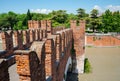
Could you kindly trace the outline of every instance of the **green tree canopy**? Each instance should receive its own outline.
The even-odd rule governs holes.
[[[99,13],[97,9],[93,9],[91,12],[91,18],[97,18]]]
[[[77,8],[77,13],[78,19],[84,18],[86,15],[85,10],[81,8],[79,8],[78,10]]]

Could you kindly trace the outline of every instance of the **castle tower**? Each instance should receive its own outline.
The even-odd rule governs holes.
[[[74,72],[77,73],[83,73],[84,71],[84,57],[85,43],[85,21],[84,20],[80,20],[78,24],[80,25],[78,27],[76,21],[77,20],[71,20],[70,22],[71,28],[73,31],[73,39],[74,43],[75,55],[73,60],[76,60],[75,63],[76,66]]]

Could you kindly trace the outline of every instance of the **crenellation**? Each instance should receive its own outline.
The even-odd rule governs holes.
[[[47,24],[46,20],[41,20],[41,29],[46,30],[47,30]]]
[[[45,45],[45,51],[46,55],[45,64],[46,72],[46,76],[52,76],[52,81],[56,81],[56,77],[55,74],[56,76],[56,71],[55,62],[56,60],[55,59],[56,55],[55,57],[56,52],[55,54],[54,49],[54,41],[51,39],[47,39]]]
[[[74,27],[68,28],[70,29],[65,29],[64,27],[60,27],[52,28],[52,22],[49,20],[43,20],[39,21],[32,20],[28,21],[28,30],[18,31],[14,31],[8,32],[10,33],[5,32],[2,34],[1,34],[3,41],[2,40],[5,49],[3,49],[9,51],[9,54],[11,54],[15,55],[15,61],[17,65],[17,72],[19,76],[20,81],[46,81],[47,78],[51,78],[51,81],[61,81],[65,80],[65,75],[67,75],[65,69],[66,71],[66,65],[69,58],[72,58],[71,53],[72,46],[73,40],[73,38],[75,42],[74,44],[76,52],[76,54],[83,53],[83,50],[81,50],[84,44],[84,36],[83,38],[84,32],[84,27],[80,27],[80,30],[76,30],[76,21],[71,21],[71,22]],[[18,48],[17,48],[13,50],[14,46],[13,48],[14,43]],[[77,37],[81,39],[78,42]],[[70,65],[72,65],[72,62],[70,62]],[[9,77],[8,77],[8,81],[9,81]],[[83,26],[85,25],[80,25]],[[9,43],[8,41],[9,39]],[[82,33],[79,33],[80,32]],[[83,36],[80,36],[81,35]],[[79,48],[81,49],[78,49]]]
[[[40,40],[44,39],[43,38],[43,30],[40,30],[39,37],[40,35]]]
[[[62,49],[61,50],[62,45],[61,36],[61,34],[57,34],[57,39],[56,52],[56,57],[57,61],[60,61],[61,57]]]
[[[30,32],[30,42],[33,43],[31,42],[35,41],[35,31],[33,30],[29,30]]]
[[[24,47],[29,47],[30,41],[30,31],[29,30],[25,30],[21,32],[23,32],[23,38],[22,36],[23,41],[23,45],[27,45]]]
[[[14,38],[15,42],[14,40],[15,45],[19,48],[17,49],[22,49],[23,47],[23,41],[22,37],[23,39],[23,34],[21,30],[19,31],[14,31]]]
[[[77,21],[75,20],[70,20],[70,27],[74,30],[75,29],[77,25]]]
[[[42,31],[43,38],[47,38],[47,31],[46,30],[42,30],[43,32]]]
[[[52,34],[52,25],[51,20],[47,20],[47,34],[50,35]]]
[[[13,40],[12,33],[14,32],[10,31],[8,32],[2,32],[1,37],[2,35],[2,45],[4,50],[13,50]]]

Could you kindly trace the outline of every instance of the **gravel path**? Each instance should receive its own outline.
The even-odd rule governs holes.
[[[120,48],[86,48],[86,56],[89,60],[91,64],[92,68],[92,73],[86,74],[82,74],[78,76],[79,80],[80,81],[120,81]]]

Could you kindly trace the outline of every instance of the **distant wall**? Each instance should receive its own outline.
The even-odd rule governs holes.
[[[120,46],[120,39],[117,38],[117,37],[109,35],[86,35],[86,45],[99,46]]]

